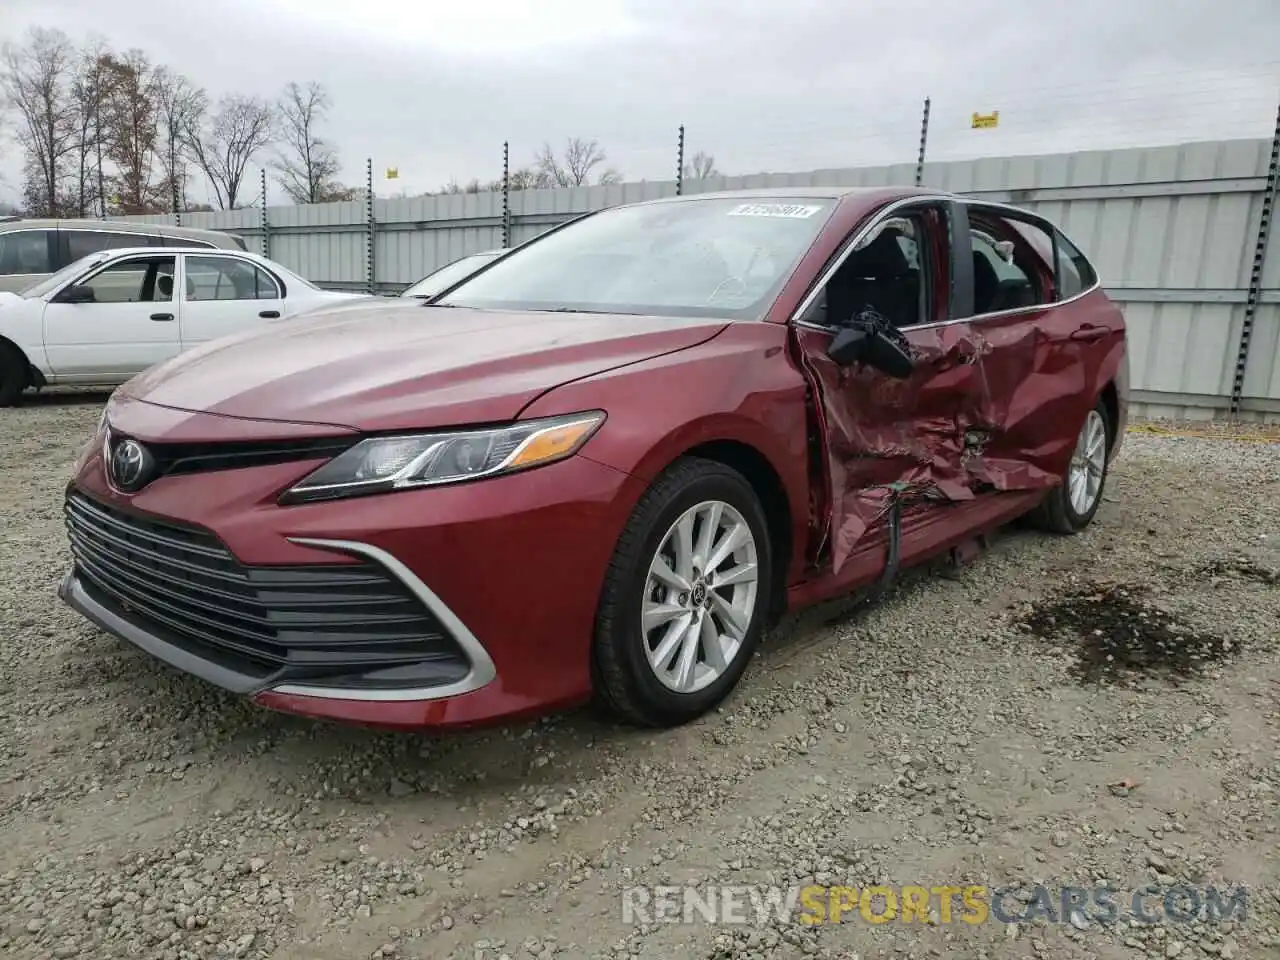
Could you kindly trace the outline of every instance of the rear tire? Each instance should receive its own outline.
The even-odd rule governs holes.
[[[634,725],[670,728],[691,721],[712,709],[737,685],[762,636],[771,602],[772,552],[764,509],[748,481],[735,471],[715,461],[690,457],[675,462],[646,491],[621,535],[606,576],[597,612],[593,650],[596,706]]]
[[[1094,408],[1089,411],[1077,435],[1076,445],[1063,482],[1053,489],[1028,517],[1034,527],[1057,534],[1072,535],[1081,532],[1091,523],[1102,501],[1108,470],[1108,457],[1113,441],[1113,429],[1105,402],[1100,398]]]
[[[12,406],[16,404],[20,396],[29,384],[30,378],[29,366],[24,355],[17,347],[7,342],[0,342],[0,407]]]

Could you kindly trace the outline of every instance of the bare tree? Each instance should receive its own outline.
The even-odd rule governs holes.
[[[6,100],[18,115],[18,138],[25,156],[24,199],[30,214],[57,216],[67,199],[64,192],[70,156],[76,148],[76,126],[70,88],[76,55],[72,42],[63,31],[31,28],[23,45],[7,44],[3,47],[0,82]]]
[[[4,161],[5,155],[3,151],[7,140],[12,134],[12,117],[8,100],[0,86],[0,161]],[[7,178],[0,172],[0,187],[8,184]],[[1,212],[0,215],[9,215]],[[4,202],[0,202],[1,207]]]
[[[699,150],[694,154],[689,162],[684,165],[683,178],[693,180],[699,180],[721,175],[715,164],[715,156]]]
[[[273,165],[278,175],[277,179],[290,198],[297,204],[320,203],[349,198],[351,191],[336,181],[340,163],[334,148],[319,136],[317,129],[327,116],[331,102],[323,86],[313,81],[304,86],[291,81],[286,87],[277,107],[278,134],[281,142],[277,158]]]
[[[185,77],[164,66],[157,70],[155,81],[158,135],[158,151],[164,175],[164,189],[168,193],[172,211],[176,213],[184,208],[191,155],[184,131],[200,128],[207,106],[207,97],[203,90],[196,87]]]
[[[592,170],[607,160],[606,153],[596,140],[586,141],[576,137],[567,140],[563,156],[558,158],[550,145],[546,143],[535,159],[535,168],[545,181],[545,186],[552,187],[580,186],[588,183]],[[600,174],[598,182],[603,184],[619,182],[621,175],[610,167]]]
[[[114,180],[117,208],[125,215],[148,213],[156,209],[158,191],[153,179],[158,134],[156,70],[141,50],[131,50],[120,56],[108,55],[102,59],[105,78],[105,150],[117,171]]]
[[[184,139],[196,162],[211,182],[220,209],[236,209],[246,170],[251,159],[271,141],[274,112],[271,105],[253,97],[233,94],[221,98],[215,112],[207,123],[192,122],[186,128]]]
[[[105,213],[105,178],[103,166],[103,102],[106,98],[106,73],[104,61],[108,53],[104,40],[93,40],[81,53],[71,85],[71,96],[75,122],[74,183],[72,190],[75,217],[88,217],[96,212]]]
[[[529,167],[509,171],[509,189],[513,191],[540,189],[550,186],[547,175],[540,170]]]

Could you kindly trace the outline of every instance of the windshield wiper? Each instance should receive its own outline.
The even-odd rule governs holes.
[[[547,308],[540,311],[541,312],[582,314],[603,315],[638,316],[644,316],[645,314],[629,311],[605,310],[590,310],[577,308],[561,307],[559,308]]]

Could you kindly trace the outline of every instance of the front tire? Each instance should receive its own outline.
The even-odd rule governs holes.
[[[16,404],[20,396],[29,384],[29,371],[26,359],[18,348],[7,342],[0,341],[0,407],[12,406]]]
[[[670,727],[689,722],[713,708],[737,685],[762,636],[771,599],[773,553],[764,511],[750,484],[737,471],[715,461],[690,457],[676,462],[657,479],[641,499],[620,538],[606,576],[596,618],[593,662],[597,704],[616,716],[639,726]]]
[[[1102,501],[1108,470],[1108,455],[1112,445],[1112,427],[1106,405],[1100,398],[1094,408],[1089,411],[1077,435],[1077,441],[1063,482],[1052,490],[1031,515],[1032,524],[1046,531],[1066,535],[1079,533],[1091,523]]]

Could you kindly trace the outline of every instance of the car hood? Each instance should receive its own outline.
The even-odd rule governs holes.
[[[12,292],[8,291],[0,291],[0,307],[11,305],[23,302],[23,298]]]
[[[510,420],[539,395],[563,383],[703,343],[725,329],[725,320],[594,314],[494,311],[425,306],[401,301],[397,309],[338,310],[308,316],[207,343],[143,372],[118,390],[127,397],[172,408],[240,417],[345,426],[362,430],[397,430]]]

